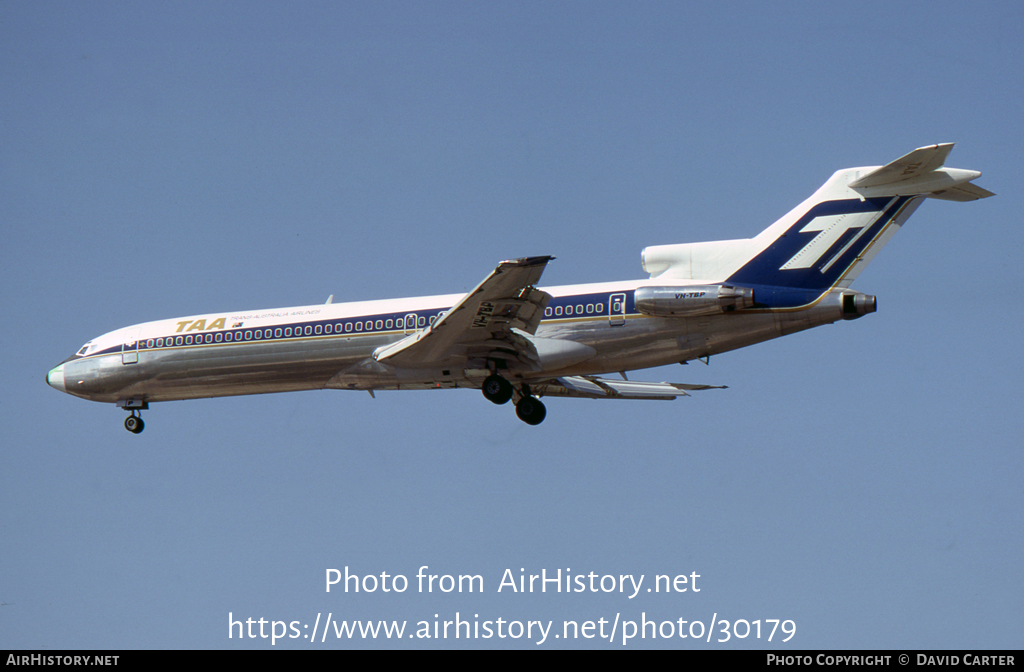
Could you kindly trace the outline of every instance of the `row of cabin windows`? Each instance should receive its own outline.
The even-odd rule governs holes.
[[[158,348],[185,345],[285,338],[336,333],[345,333],[399,329],[423,328],[429,322],[425,316],[410,316],[406,318],[369,320],[331,324],[307,325],[303,327],[282,327],[239,331],[231,331],[151,339],[146,340],[145,348]],[[549,307],[545,308],[545,317],[555,317],[604,313],[604,307],[602,303],[573,305]],[[428,318],[431,327],[439,316],[435,315]],[[409,323],[415,321],[415,325]]]
[[[578,304],[574,306],[570,305],[564,306],[547,307],[544,312],[545,317],[560,316],[566,316],[590,314],[601,314],[604,310],[604,306],[600,303],[596,304]]]
[[[149,349],[166,347],[207,343],[216,343],[285,338],[336,333],[336,334],[400,328],[420,328],[426,326],[428,319],[424,316],[410,316],[406,318],[361,321],[320,325],[307,325],[303,327],[282,327],[239,331],[219,331],[210,333],[151,339],[146,340],[145,347]],[[432,326],[437,316],[431,316],[428,321]]]

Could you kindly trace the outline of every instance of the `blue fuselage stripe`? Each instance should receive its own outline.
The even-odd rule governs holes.
[[[451,307],[443,309],[415,310],[338,318],[245,327],[244,321],[224,328],[206,329],[191,329],[179,322],[178,330],[173,330],[159,336],[148,336],[135,347],[127,348],[127,344],[120,344],[86,355],[90,358],[129,352],[225,344],[257,343],[266,341],[291,340],[310,338],[337,338],[410,332],[425,328]],[[613,316],[623,317],[634,312],[633,289],[553,297],[545,311],[544,321],[579,320]],[[612,314],[612,305],[620,301],[622,305]],[[405,326],[407,320],[412,323],[413,315],[417,326]]]

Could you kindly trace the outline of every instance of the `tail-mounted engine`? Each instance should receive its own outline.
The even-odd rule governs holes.
[[[841,309],[842,307],[842,318],[846,320],[856,319],[864,315],[875,312],[877,308],[877,301],[875,296],[852,291],[846,291],[842,293]]]
[[[754,306],[754,291],[750,288],[725,285],[701,285],[703,286],[653,287],[642,287],[635,290],[634,299],[636,309],[644,314],[661,317],[695,316],[719,314]]]

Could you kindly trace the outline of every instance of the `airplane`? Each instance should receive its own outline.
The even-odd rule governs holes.
[[[544,396],[602,399],[667,400],[722,386],[630,381],[625,372],[700,359],[822,325],[859,318],[876,310],[876,297],[849,289],[852,282],[926,198],[965,202],[995,195],[972,183],[981,172],[943,167],[953,142],[919,148],[888,164],[839,170],[806,200],[753,238],[646,247],[641,260],[648,279],[540,288],[536,285],[552,256],[539,256],[503,261],[470,293],[334,304],[333,295],[322,305],[195,315],[128,326],[93,338],[46,375],[49,386],[84,399],[115,404],[129,413],[124,428],[137,435],[145,427],[140,413],[155,402],[318,389],[369,391],[474,388],[495,405],[513,401],[517,417],[533,426],[545,420]]]

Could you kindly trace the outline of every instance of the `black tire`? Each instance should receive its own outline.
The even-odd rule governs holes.
[[[486,378],[483,383],[481,389],[484,397],[493,403],[500,405],[507,403],[511,399],[513,392],[513,387],[507,380],[500,376],[496,375],[491,375]]]
[[[523,421],[531,425],[538,425],[546,418],[546,409],[543,403],[536,398],[531,396],[525,396],[516,404],[516,412],[518,417]]]
[[[142,432],[145,426],[141,417],[134,416],[130,416],[126,418],[124,425],[126,430],[134,434],[138,434]]]

